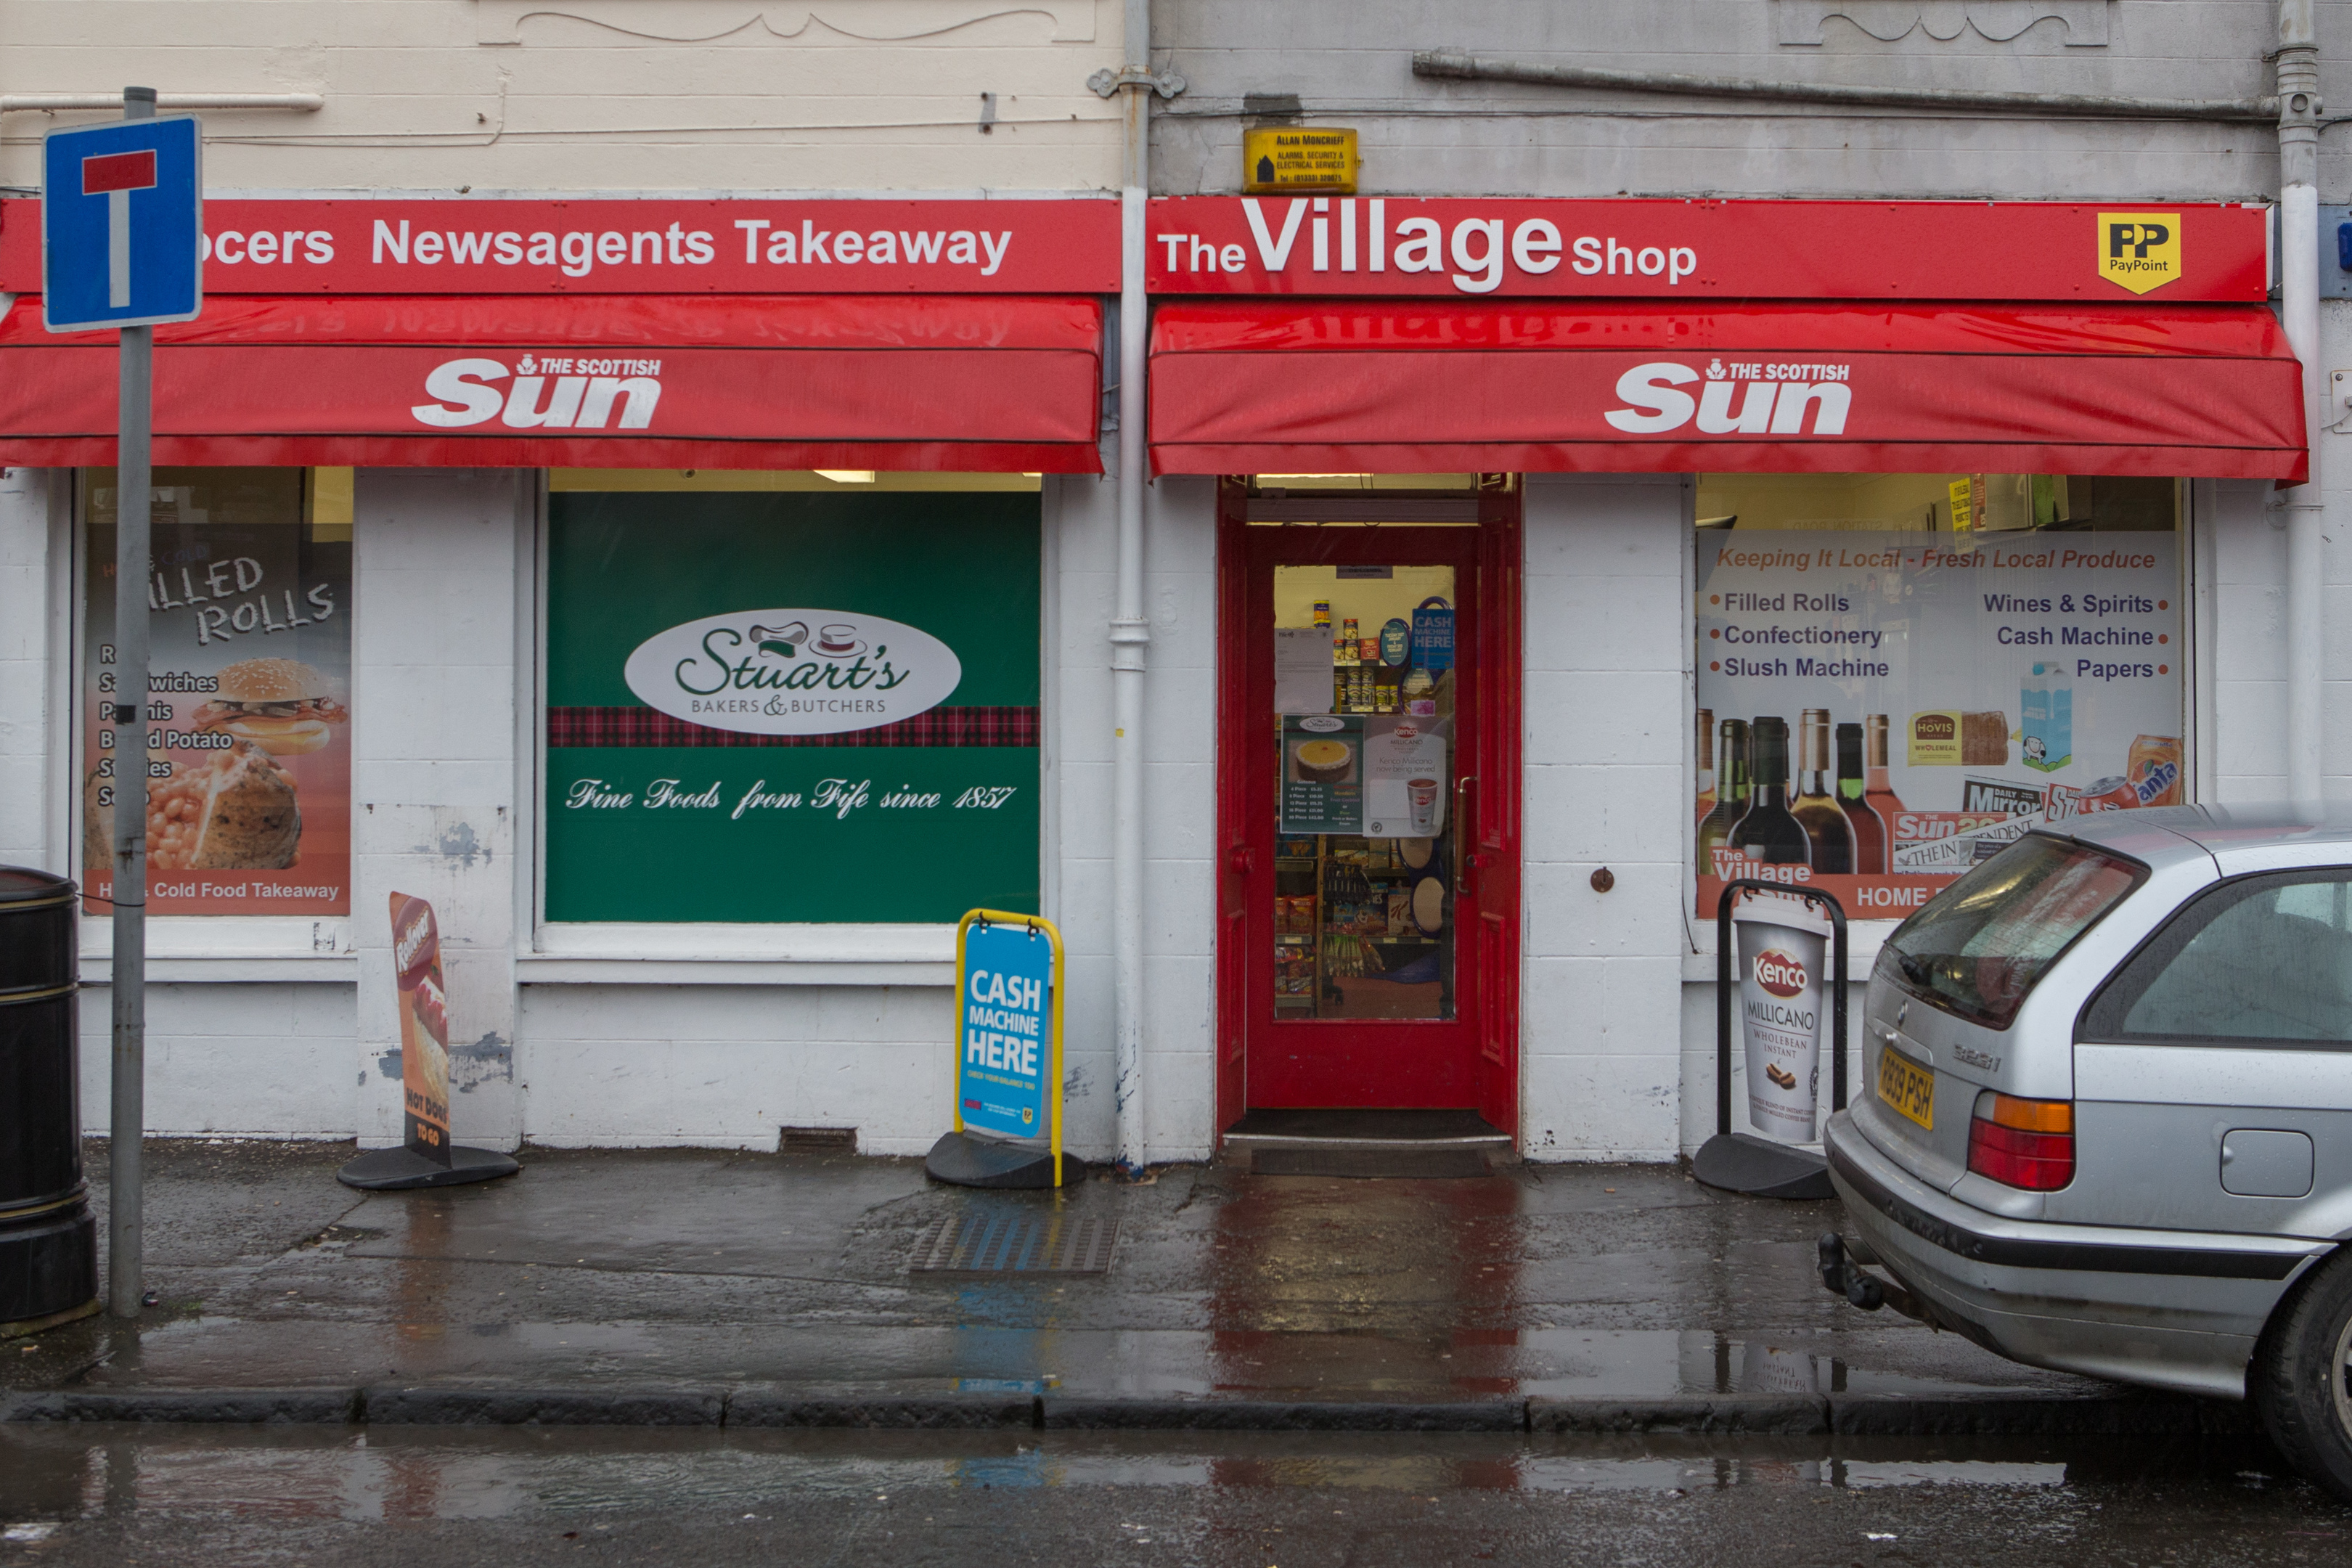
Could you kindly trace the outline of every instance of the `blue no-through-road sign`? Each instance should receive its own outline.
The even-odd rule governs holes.
[[[202,141],[199,122],[193,115],[114,121],[47,132],[43,141],[43,324],[52,331],[68,331],[193,320],[202,306]]]

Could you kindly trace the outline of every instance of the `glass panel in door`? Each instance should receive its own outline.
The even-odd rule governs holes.
[[[1456,1016],[1454,890],[1460,878],[1453,816],[1458,769],[1454,569],[1450,565],[1283,564],[1273,567],[1273,712],[1266,743],[1275,750],[1273,899],[1273,1017],[1277,1020],[1451,1021]]]

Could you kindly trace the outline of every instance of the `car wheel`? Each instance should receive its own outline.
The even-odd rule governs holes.
[[[2339,1253],[2292,1292],[2264,1332],[2251,1370],[2249,1392],[2274,1444],[2304,1477],[2352,1502],[2352,1253]]]

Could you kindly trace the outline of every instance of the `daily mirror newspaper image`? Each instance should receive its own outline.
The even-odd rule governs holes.
[[[1699,774],[1697,908],[1712,915],[1725,878],[1748,876],[1827,889],[1854,918],[1899,917],[2033,825],[2092,811],[2170,805],[2182,799],[2182,623],[2175,532],[1952,530],[1727,527],[1697,531],[1695,621]],[[1965,521],[1980,511],[1963,476],[1951,503]]]
[[[116,730],[102,721],[103,705],[121,700],[113,658],[115,496],[111,470],[88,470],[82,690],[83,888],[93,913],[110,908],[113,816],[129,780],[144,776],[151,913],[336,915],[349,912],[351,542],[349,521],[321,522],[309,471],[299,469],[157,469],[150,600],[151,646],[145,757],[119,756]]]

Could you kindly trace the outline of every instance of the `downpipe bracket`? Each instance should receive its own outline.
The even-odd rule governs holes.
[[[1149,89],[1163,100],[1171,100],[1186,90],[1189,84],[1181,75],[1172,70],[1154,74],[1142,67],[1129,66],[1115,71],[1108,68],[1099,68],[1087,79],[1087,86],[1099,97],[1107,100],[1112,98],[1124,87],[1138,86]]]

